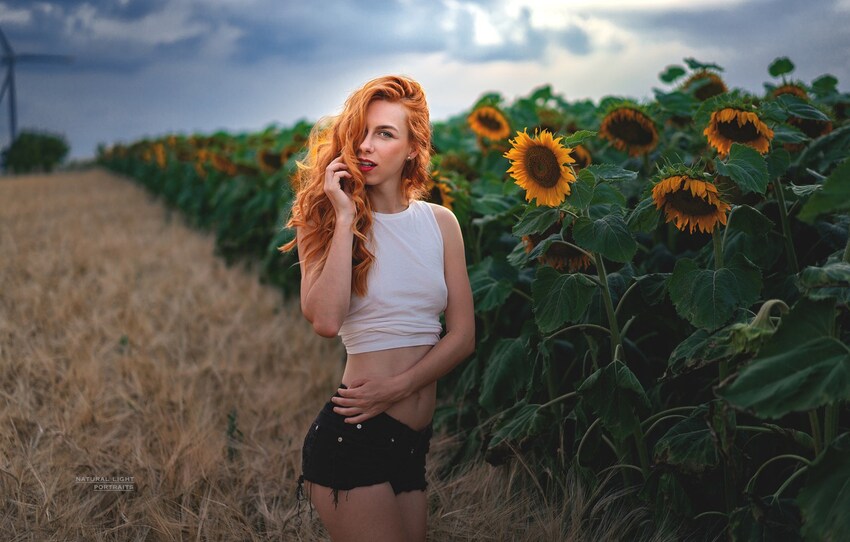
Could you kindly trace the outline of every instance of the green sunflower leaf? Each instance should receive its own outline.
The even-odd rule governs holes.
[[[736,308],[747,308],[758,299],[762,284],[760,270],[739,252],[725,266],[718,270],[703,269],[698,267],[695,261],[686,258],[678,260],[668,283],[668,291],[679,315],[687,320],[696,327],[712,330],[719,328],[731,318]]]
[[[788,143],[794,144],[807,142],[811,139],[797,128],[783,123],[774,127],[774,137],[772,141],[774,145],[778,145]]]
[[[629,215],[627,219],[627,224],[630,230],[634,232],[648,233],[654,231],[658,224],[660,214],[652,197],[650,196],[639,202]]]
[[[538,267],[536,276],[531,286],[533,299],[533,309],[537,325],[544,334],[555,330],[564,323],[577,321],[584,314],[596,288],[596,283],[582,273],[562,274],[549,266]]]
[[[581,144],[586,140],[596,136],[598,132],[586,130],[579,130],[568,136],[564,137],[560,143],[566,147],[572,148],[577,145]]]
[[[730,358],[734,353],[730,348],[731,338],[731,330],[727,327],[714,332],[710,332],[703,329],[698,329],[691,335],[675,347],[668,359],[668,370],[675,375],[684,374],[721,360]]]
[[[685,58],[684,61],[688,66],[692,70],[710,70],[723,71],[722,67],[716,64],[712,63],[704,63],[697,60],[693,58]]]
[[[512,455],[514,450],[519,448],[530,439],[542,434],[551,428],[554,420],[550,409],[540,409],[540,404],[528,404],[523,400],[501,414],[495,424],[496,428],[489,439],[485,453],[485,460],[492,464],[497,465],[502,463],[505,457]]]
[[[818,215],[850,209],[850,159],[845,159],[827,178],[823,184],[823,189],[813,194],[802,208],[798,216],[801,220],[812,223]]]
[[[512,231],[515,236],[519,237],[541,233],[545,231],[559,220],[561,211],[557,208],[553,208],[542,206],[529,206],[520,219],[514,226]]]
[[[758,356],[740,370],[734,381],[719,388],[716,394],[738,409],[750,411],[763,418],[778,419],[792,412],[802,412],[835,402],[850,399],[850,348],[831,336],[835,323],[834,300],[813,301],[803,298],[783,317],[777,330],[760,349]]]
[[[797,498],[797,502],[802,513],[803,519],[802,533],[806,540],[843,540],[850,531],[850,516],[847,512],[850,508],[850,434],[845,433],[832,442],[828,448],[809,466],[806,481]]]
[[[659,74],[659,79],[665,83],[672,83],[677,79],[685,75],[686,71],[683,67],[676,65],[669,65],[665,70]]]
[[[773,229],[774,223],[769,218],[753,207],[746,205],[741,205],[736,207],[729,217],[727,223],[727,228],[740,231],[747,234],[755,236],[761,236],[765,235]]]
[[[587,171],[592,174],[597,181],[602,180],[611,182],[624,181],[634,181],[637,177],[637,172],[618,167],[611,164],[593,164],[581,171]]]
[[[850,399],[850,349],[834,338],[821,337],[801,343],[791,350],[766,357],[757,357],[740,371],[735,381],[718,389],[716,393],[738,409],[749,411],[762,418],[777,419],[793,412],[804,412],[829,404]]]
[[[728,158],[725,162],[717,160],[716,165],[718,173],[731,178],[745,194],[753,192],[763,195],[766,191],[769,176],[766,162],[759,152],[749,146],[733,143]]]
[[[704,407],[699,407],[691,416],[680,421],[674,425],[659,439],[654,448],[654,458],[656,462],[674,466],[681,471],[697,474],[718,465],[719,458],[711,429],[705,418],[708,410]]]
[[[828,116],[822,111],[808,102],[796,96],[789,94],[782,94],[775,99],[785,111],[790,115],[804,119],[824,121],[830,120]]]
[[[578,173],[576,182],[571,184],[571,194],[565,199],[569,204],[578,209],[586,209],[592,202],[596,181],[594,175],[585,168]]]
[[[628,367],[617,359],[590,375],[578,388],[578,394],[586,404],[601,420],[602,425],[619,441],[627,440],[640,425],[640,417],[646,414],[650,407],[650,403],[640,382]]]
[[[814,92],[819,95],[822,96],[837,92],[837,87],[838,81],[836,77],[830,74],[825,74],[812,81],[811,85]]]
[[[776,77],[789,73],[793,71],[795,67],[794,65],[788,57],[778,57],[769,65],[768,70],[771,76]]]
[[[833,262],[820,267],[808,266],[798,276],[798,284],[808,298],[816,300],[820,299],[833,298],[846,304],[850,304],[850,263],[844,262]]]
[[[786,149],[778,148],[770,152],[766,157],[768,171],[770,180],[776,179],[785,174],[785,173],[790,165],[791,159],[790,154]]]
[[[596,252],[610,260],[618,262],[627,262],[631,260],[637,249],[637,245],[627,225],[621,216],[617,214],[610,214],[594,219],[579,216],[573,227],[573,237],[579,246],[592,252]]]
[[[523,336],[518,338],[502,339],[497,342],[485,366],[480,389],[479,404],[489,412],[497,412],[502,405],[513,404],[524,394],[530,378],[532,365],[528,359],[529,346],[527,337]]]
[[[503,261],[494,260],[491,255],[480,262],[470,267],[469,272],[471,287],[475,301],[475,313],[485,312],[493,309],[503,304],[512,292],[514,283],[517,279],[517,270]]]

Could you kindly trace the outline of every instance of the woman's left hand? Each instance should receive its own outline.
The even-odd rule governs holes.
[[[334,396],[330,400],[336,405],[333,411],[346,417],[345,422],[352,424],[360,423],[385,411],[392,405],[403,398],[394,380],[390,378],[374,378],[372,379],[361,379],[353,381],[348,388],[338,388],[338,393],[341,397]]]

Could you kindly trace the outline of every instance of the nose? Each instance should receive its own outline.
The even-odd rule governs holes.
[[[369,137],[367,135],[361,143],[359,147],[362,152],[367,153],[371,152],[372,151],[372,147],[371,142]]]

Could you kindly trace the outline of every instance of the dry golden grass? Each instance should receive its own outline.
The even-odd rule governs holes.
[[[295,491],[303,432],[340,379],[344,351],[338,341],[319,338],[300,314],[297,300],[284,301],[276,289],[260,285],[253,270],[227,266],[214,255],[214,239],[185,227],[180,219],[128,180],[99,170],[0,179],[0,533],[7,540],[324,540],[320,524],[303,510],[299,517]],[[446,481],[430,475],[430,540],[615,540],[647,516],[643,511],[615,514],[617,497],[594,495],[571,483],[568,502],[549,505],[514,481],[524,478],[521,466],[498,469],[481,464]],[[77,477],[133,477],[135,491],[100,493]],[[432,474],[450,452],[452,440],[443,436],[434,440],[428,468]]]

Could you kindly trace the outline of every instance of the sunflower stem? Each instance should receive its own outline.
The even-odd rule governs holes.
[[[847,244],[846,244],[843,256],[843,261],[846,263],[850,263],[850,226],[848,226],[848,237]]]
[[[515,287],[511,289],[513,290],[512,291],[517,294],[524,298],[530,302],[533,302],[533,298],[525,292]]]
[[[609,322],[609,327],[611,334],[611,341],[612,361],[616,360],[618,344],[622,353],[622,347],[619,329],[613,305],[606,273],[602,256],[598,253],[594,253],[593,255],[604,299],[605,307]]]
[[[723,266],[723,247],[722,238],[719,231],[719,227],[715,227],[715,228],[712,234],[712,238],[714,253],[714,257],[715,271],[720,270]]]
[[[576,324],[561,329],[545,337],[544,340],[549,340],[563,333],[577,329],[593,329],[604,332],[609,334],[612,332],[607,328],[594,324]]]
[[[637,450],[644,481],[649,477],[649,462],[648,455],[645,443],[644,435],[639,424],[638,423],[633,433]]]
[[[824,448],[828,447],[835,437],[837,433],[839,412],[839,403],[835,402],[827,405],[825,408],[824,423]]]
[[[822,442],[821,429],[818,417],[817,409],[808,410],[808,415],[811,427],[815,455],[816,457],[820,455],[822,448]]]
[[[786,250],[786,255],[789,267],[794,274],[799,273],[799,268],[796,254],[791,234],[783,188],[778,176],[773,182],[774,189],[777,199],[781,223]]]
[[[551,406],[568,399],[573,397],[577,395],[577,391],[573,391],[555,398],[541,405],[537,409],[542,409]]]

